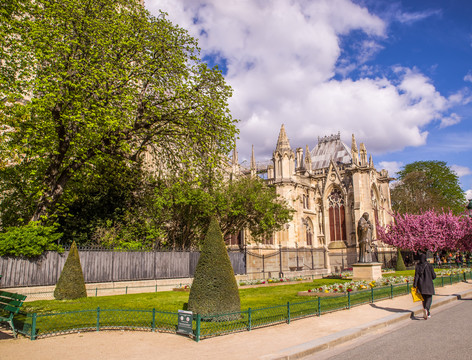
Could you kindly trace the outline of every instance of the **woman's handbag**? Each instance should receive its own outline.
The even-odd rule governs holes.
[[[411,287],[411,291],[412,297],[414,302],[421,301],[423,301],[424,300],[421,294],[421,293],[418,292],[416,287]]]

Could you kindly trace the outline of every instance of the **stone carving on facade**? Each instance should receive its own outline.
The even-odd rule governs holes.
[[[372,263],[372,251],[373,253],[372,239],[373,227],[369,219],[369,215],[366,211],[359,220],[357,230],[359,242],[359,263]]]

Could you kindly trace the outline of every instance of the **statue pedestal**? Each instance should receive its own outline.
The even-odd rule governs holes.
[[[357,263],[352,265],[353,269],[353,281],[362,280],[366,280],[368,281],[377,280],[382,277],[381,267],[383,263]]]

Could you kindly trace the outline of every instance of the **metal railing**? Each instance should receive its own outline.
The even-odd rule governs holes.
[[[217,314],[209,316],[194,315],[192,322],[193,332],[190,336],[196,341],[215,336],[243,331],[249,331],[261,327],[283,323],[289,323],[294,320],[311,316],[320,316],[326,313],[346,309],[363,304],[370,303],[410,293],[410,283],[403,283],[353,292],[331,297],[317,297],[316,299],[293,303],[288,303],[266,308],[250,309],[235,313]],[[82,331],[96,331],[113,329],[144,330],[174,333],[178,333],[178,313],[153,310],[121,309],[98,309],[53,313],[21,313],[15,320],[18,331],[33,340],[44,337]],[[434,281],[435,286],[440,287],[463,281],[472,280],[472,271],[446,276],[438,276]]]

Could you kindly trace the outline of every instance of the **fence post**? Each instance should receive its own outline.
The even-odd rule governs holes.
[[[31,336],[31,340],[35,340],[36,338],[36,321],[37,313],[33,313],[32,316],[32,325]]]
[[[99,296],[98,295],[98,289],[96,286],[95,297]]]
[[[374,289],[375,288],[371,287],[371,303],[374,303]]]
[[[312,270],[314,270],[314,262],[313,249],[313,245],[311,245],[311,254],[312,266]]]
[[[391,285],[391,299],[393,299],[393,284],[389,284]]]
[[[126,290],[125,294],[129,293],[128,292],[128,286],[126,286]]]
[[[197,314],[196,319],[196,334],[195,341],[198,342],[200,341],[201,317],[201,315],[199,314]]]
[[[244,260],[245,270],[245,274],[247,274],[247,245],[245,245],[244,248]]]
[[[155,292],[157,292],[157,283],[155,286]]]
[[[283,245],[279,244],[279,268],[280,266],[279,274],[279,278],[282,278],[283,277],[283,273],[282,258],[282,246]]]
[[[444,276],[441,276],[441,279],[442,285],[440,286],[444,287]]]
[[[251,331],[252,322],[251,309],[252,308],[248,308],[248,328],[247,326],[248,331]]]
[[[99,331],[100,317],[100,307],[97,307],[97,320],[96,329],[97,333]]]
[[[348,309],[352,308],[351,307],[351,298],[349,290],[347,293],[348,299]]]
[[[114,252],[112,249],[112,253],[111,270],[111,281],[113,282],[115,281],[114,266]]]
[[[407,295],[410,291],[409,286],[409,282],[407,282]]]
[[[262,269],[263,277],[265,280],[265,254],[263,254],[262,257]]]
[[[287,302],[287,323],[290,324],[290,302]]]
[[[155,320],[156,312],[155,308],[153,308],[152,315],[152,332],[156,331],[155,330]]]
[[[452,285],[452,272],[450,276],[449,275],[450,281],[450,285]]]
[[[321,297],[318,297],[318,317],[322,316],[321,315]]]

